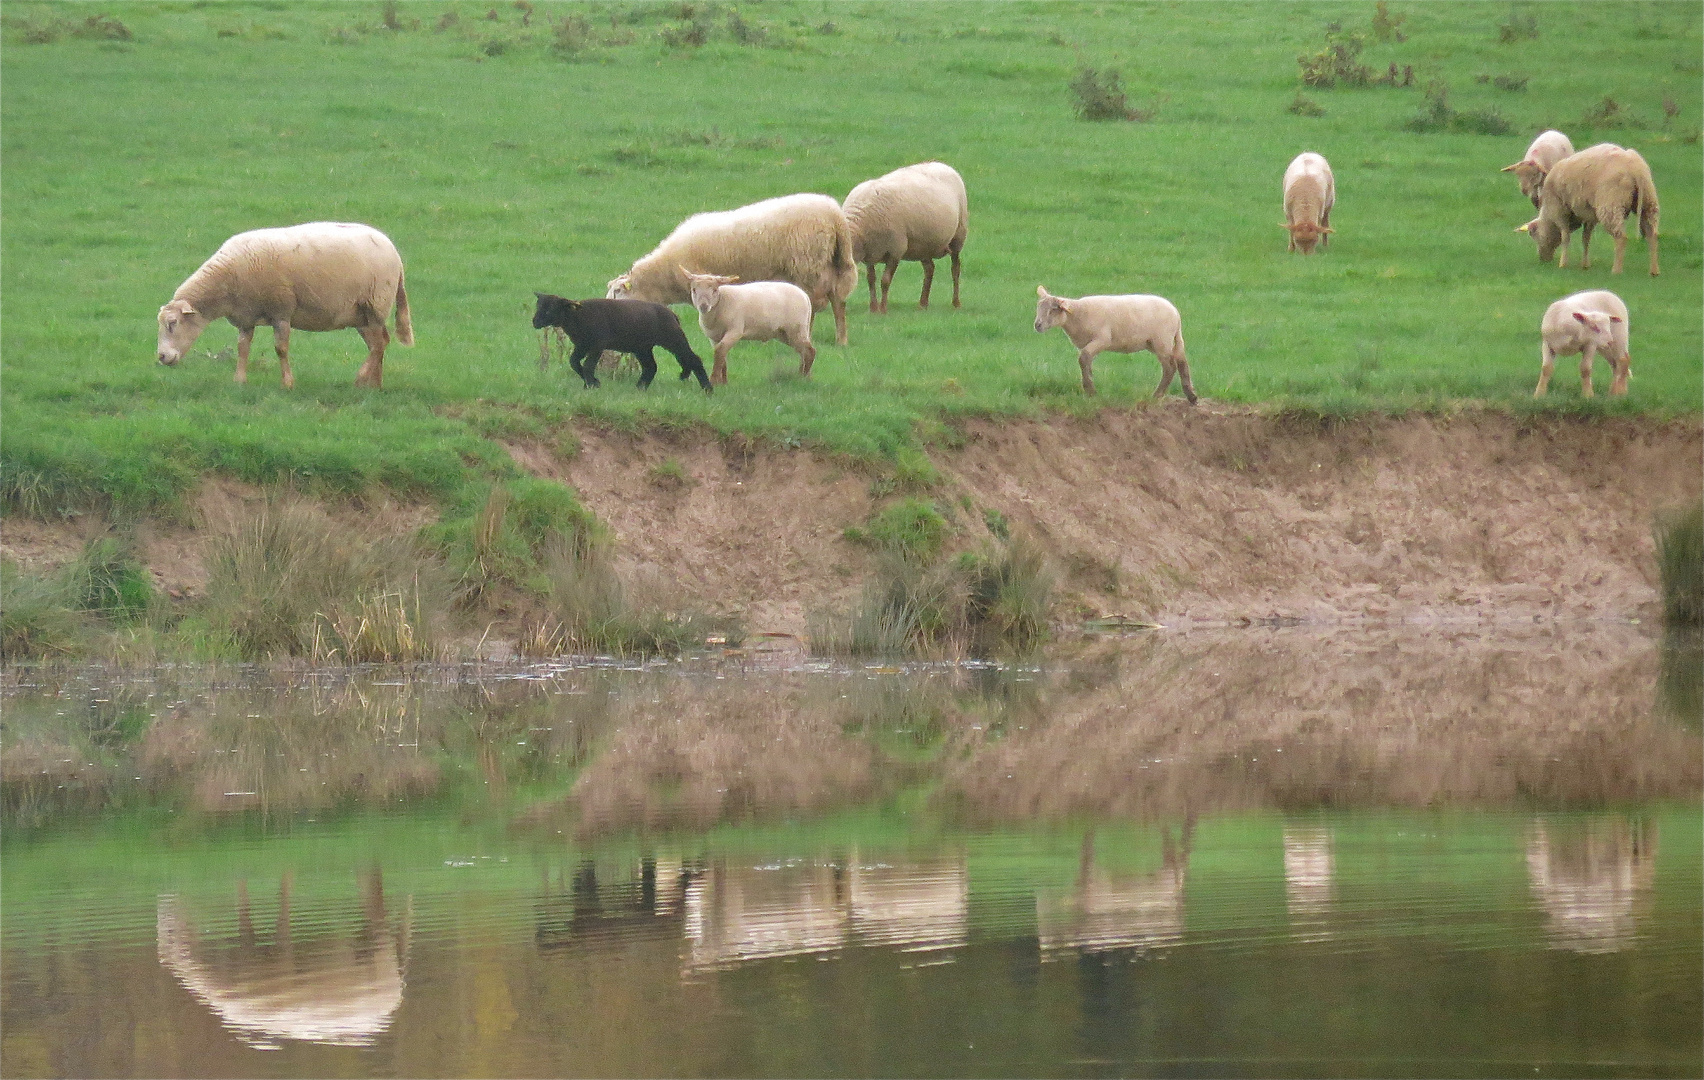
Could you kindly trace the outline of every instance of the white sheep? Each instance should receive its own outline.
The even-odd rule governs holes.
[[[1321,154],[1305,152],[1296,157],[1287,168],[1283,180],[1283,204],[1286,221],[1284,226],[1290,233],[1289,251],[1311,254],[1317,243],[1329,247],[1328,237],[1334,231],[1329,227],[1330,213],[1335,201],[1334,177],[1328,162]]]
[[[1501,171],[1515,173],[1523,195],[1528,196],[1536,210],[1541,205],[1541,191],[1545,177],[1557,162],[1573,154],[1574,150],[1570,140],[1564,133],[1554,130],[1546,130],[1536,137],[1530,145],[1522,160],[1505,167]]]
[[[356,386],[381,387],[383,356],[391,337],[384,324],[395,308],[396,339],[405,346],[414,344],[402,259],[387,236],[364,224],[319,222],[288,227],[253,230],[232,236],[174,292],[173,299],[158,311],[157,361],[174,367],[210,322],[226,317],[239,331],[235,382],[244,384],[255,326],[272,325],[284,389],[294,387],[287,346],[291,330],[318,331],[356,328],[368,346],[368,356],[357,375]]]
[[[927,309],[934,273],[934,259],[950,256],[953,285],[953,308],[960,308],[961,252],[967,236],[968,208],[965,185],[958,171],[940,161],[910,165],[855,186],[841,205],[852,231],[854,261],[867,267],[871,312],[886,312],[892,278],[900,261],[921,261],[925,272],[919,307]],[[875,264],[885,263],[878,306]]]
[[[1548,262],[1560,247],[1558,267],[1566,267],[1568,241],[1574,227],[1582,228],[1582,270],[1590,267],[1589,246],[1593,228],[1600,223],[1616,240],[1612,273],[1622,273],[1626,243],[1624,223],[1628,215],[1635,213],[1649,252],[1651,276],[1658,276],[1658,230],[1660,211],[1655,185],[1647,162],[1635,151],[1607,143],[1595,145],[1561,160],[1549,172],[1543,184],[1538,217],[1515,230],[1529,233],[1535,240],[1541,262]]]
[[[813,313],[828,305],[834,312],[837,345],[847,344],[845,303],[858,281],[848,223],[837,202],[826,195],[796,194],[762,201],[733,210],[695,214],[679,225],[653,251],[633,263],[629,271],[610,281],[606,296],[611,299],[638,299],[667,304],[690,302],[686,269],[748,281],[777,280],[794,283],[810,297]]]
[[[1581,354],[1580,371],[1583,397],[1593,397],[1592,370],[1595,355],[1601,353],[1611,364],[1614,375],[1610,390],[1611,395],[1625,395],[1630,369],[1629,336],[1630,327],[1627,308],[1621,299],[1610,291],[1594,290],[1579,293],[1560,299],[1549,306],[1541,323],[1542,371],[1533,396],[1540,397],[1546,393],[1557,355]]]
[[[1078,348],[1083,390],[1091,396],[1096,393],[1091,370],[1095,356],[1104,351],[1123,352],[1152,351],[1162,365],[1162,375],[1153,397],[1164,396],[1175,374],[1180,375],[1185,395],[1192,406],[1197,401],[1181,331],[1181,317],[1175,306],[1160,296],[1140,294],[1087,296],[1075,299],[1054,296],[1039,284],[1035,328],[1039,334],[1055,326],[1063,326],[1068,338]]]
[[[726,385],[726,356],[733,345],[742,340],[764,341],[780,339],[794,349],[800,357],[800,376],[809,376],[816,352],[810,336],[812,312],[811,298],[800,288],[788,282],[766,281],[739,284],[727,276],[687,273],[692,304],[698,312],[701,328],[714,347],[712,385]]]

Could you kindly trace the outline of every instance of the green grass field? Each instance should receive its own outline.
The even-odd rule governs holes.
[[[1160,292],[1181,308],[1197,387],[1207,398],[1332,411],[1534,407],[1539,319],[1549,301],[1586,287],[1614,287],[1632,309],[1634,374],[1630,396],[1585,411],[1696,413],[1701,399],[1700,3],[1394,4],[1405,42],[1371,37],[1375,5],[842,3],[652,4],[402,3],[389,14],[377,3],[5,5],[3,64],[4,489],[9,505],[43,512],[87,502],[165,509],[205,470],[347,492],[377,484],[445,501],[513,468],[492,436],[548,433],[575,415],[626,424],[696,424],[870,456],[930,437],[953,414],[1027,415],[1085,408],[1069,342],[1031,329],[1037,282],[1058,293]],[[729,386],[710,399],[674,379],[672,360],[645,394],[626,376],[585,392],[562,364],[539,373],[531,291],[591,296],[689,214],[802,190],[842,197],[857,181],[929,157],[956,165],[971,191],[963,309],[915,309],[920,267],[903,265],[889,316],[870,316],[862,282],[852,301],[849,348],[835,348],[827,315],[816,324],[821,353],[809,383],[787,376],[793,354],[776,343],[735,349]],[[248,387],[233,386],[229,324],[212,327],[179,369],[154,365],[155,310],[222,241],[240,230],[320,219],[366,221],[388,232],[405,256],[418,346],[391,350],[383,393],[351,386],[363,349],[354,331],[295,337],[296,389],[283,393],[264,330]],[[1503,167],[1545,126],[1563,128],[1578,146],[1616,140],[1647,155],[1663,201],[1662,277],[1648,278],[1642,242],[1630,241],[1627,273],[1612,280],[1607,236],[1590,272],[1539,265],[1532,242],[1511,230],[1532,213]],[[1366,63],[1413,65],[1417,83],[1445,80],[1454,108],[1499,111],[1510,134],[1414,134],[1402,128],[1425,104],[1421,88],[1306,89],[1324,116],[1295,115],[1299,53],[1319,50],[1331,20],[1369,34]],[[1286,254],[1278,184],[1287,161],[1307,148],[1333,160],[1339,193],[1330,253],[1310,259]],[[1133,106],[1156,111],[1150,123],[1078,121],[1067,85],[1082,67],[1119,69]],[[1100,359],[1098,406],[1129,406],[1151,392],[1159,366],[1145,354]],[[1544,409],[1582,409],[1567,359]],[[1532,16],[1538,35],[1500,44],[1500,24]],[[1609,97],[1622,111],[1592,128],[1582,118]],[[120,20],[128,41],[89,25],[97,13]],[[1502,90],[1479,76],[1528,78],[1524,90]],[[672,46],[695,19],[707,43]],[[709,355],[690,309],[681,308],[690,337]]]

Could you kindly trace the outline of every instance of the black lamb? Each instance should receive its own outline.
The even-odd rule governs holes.
[[[653,349],[659,346],[672,354],[681,365],[681,380],[695,375],[706,394],[713,390],[701,358],[691,348],[676,314],[663,304],[627,299],[602,299],[572,300],[549,294],[536,293],[537,305],[533,319],[533,328],[560,327],[574,344],[568,363],[589,389],[602,385],[596,376],[597,361],[605,349],[635,355],[642,370],[637,385],[642,390],[649,386],[657,372]]]

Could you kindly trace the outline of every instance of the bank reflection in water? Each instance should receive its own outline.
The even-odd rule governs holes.
[[[1325,924],[1333,897],[1334,857],[1332,835],[1328,828],[1286,828],[1283,833],[1286,903],[1292,933],[1300,940],[1311,941],[1325,940],[1331,935]]]
[[[235,902],[238,923],[236,941],[206,941],[177,895],[160,896],[157,904],[156,945],[160,962],[238,1038],[255,1049],[276,1050],[283,1039],[339,1046],[368,1046],[390,1025],[402,1000],[409,941],[409,922],[405,912],[400,923],[387,914],[380,871],[375,867],[362,881],[362,911],[359,925],[351,932],[298,937],[292,930],[291,878],[287,873],[279,885],[278,910],[270,943],[260,943],[253,927],[246,882],[239,882]]]
[[[1546,914],[1549,947],[1583,953],[1609,953],[1627,949],[1635,944],[1639,910],[1647,904],[1653,887],[1658,832],[1654,822],[1634,821],[1619,817],[1573,822],[1537,820],[1530,831],[1525,850],[1532,891]]]
[[[1160,868],[1145,873],[1114,873],[1097,866],[1094,828],[1087,831],[1082,842],[1077,879],[1073,887],[1062,895],[1037,892],[1036,901],[1038,935],[1044,960],[1066,950],[1096,952],[1124,948],[1150,948],[1174,944],[1183,938],[1184,888],[1194,822],[1186,821],[1175,843],[1170,828],[1163,830]]]

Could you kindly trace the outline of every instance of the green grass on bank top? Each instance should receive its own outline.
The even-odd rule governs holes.
[[[1413,65],[1418,84],[1444,79],[1456,109],[1496,109],[1513,127],[1507,136],[1405,132],[1424,100],[1420,88],[1307,89],[1324,116],[1295,115],[1299,53],[1321,49],[1328,21],[1369,31],[1374,4],[747,3],[725,4],[400,3],[388,30],[380,3],[5,5],[0,109],[5,483],[9,500],[45,505],[103,496],[137,509],[166,505],[205,469],[353,491],[375,483],[448,500],[470,479],[512,469],[490,435],[543,432],[576,415],[623,423],[705,425],[867,455],[893,452],[946,416],[1082,408],[1073,351],[1060,332],[1033,333],[1034,292],[1158,292],[1181,308],[1197,387],[1208,398],[1329,410],[1443,408],[1462,401],[1525,409],[1538,373],[1538,322],[1548,302],[1583,287],[1614,287],[1634,313],[1632,393],[1585,412],[1696,412],[1701,396],[1700,3],[1526,4],[1539,36],[1500,44],[1508,4],[1394,3],[1406,41],[1368,42],[1367,63]],[[939,285],[931,311],[915,310],[921,269],[903,265],[889,316],[868,315],[863,283],[853,298],[849,348],[835,348],[827,315],[816,324],[822,352],[809,383],[786,376],[793,354],[774,344],[736,349],[729,386],[710,399],[675,380],[670,359],[647,394],[623,377],[587,393],[562,365],[539,373],[531,290],[590,296],[689,214],[801,190],[843,196],[859,180],[929,157],[950,161],[965,175],[972,205],[962,312]],[[264,330],[248,387],[231,385],[233,328],[217,324],[177,370],[154,365],[155,309],[226,237],[244,229],[320,219],[368,221],[389,233],[405,256],[418,347],[391,350],[382,394],[352,388],[362,346],[353,331],[295,336],[296,389],[283,393]],[[1590,272],[1539,265],[1531,241],[1511,231],[1532,214],[1503,167],[1545,126],[1561,127],[1581,146],[1608,139],[1638,148],[1651,162],[1663,203],[1662,278],[1647,277],[1643,244],[1631,241],[1626,275],[1611,279],[1607,236]],[[1304,148],[1332,159],[1340,193],[1331,252],[1311,259],[1286,254],[1278,188],[1286,162]],[[1082,67],[1114,68],[1150,123],[1079,122],[1066,86]],[[1153,389],[1158,365],[1145,354],[1099,361],[1100,405],[1130,405]],[[1545,409],[1581,410],[1571,361],[1563,361]],[[1610,96],[1635,127],[1583,123]],[[83,29],[97,12],[122,22],[128,41]],[[1524,91],[1505,91],[1480,76],[1527,78]],[[708,43],[671,48],[698,21]],[[681,307],[690,338],[709,356],[693,315]]]

